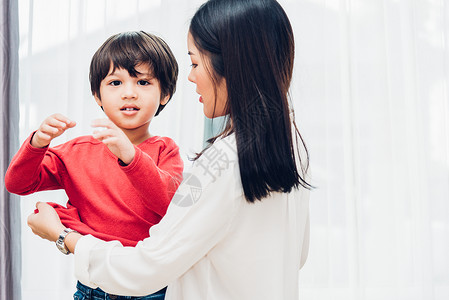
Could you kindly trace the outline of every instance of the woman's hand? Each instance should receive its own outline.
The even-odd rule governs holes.
[[[58,239],[59,235],[65,228],[61,222],[59,217],[54,208],[46,203],[42,202],[36,202],[36,207],[39,213],[34,213],[29,216],[27,220],[28,225],[31,229],[33,233],[39,236],[44,239],[54,242]]]

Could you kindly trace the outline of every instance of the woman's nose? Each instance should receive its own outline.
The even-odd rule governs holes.
[[[188,80],[192,82],[193,83],[195,83],[195,78],[193,74],[192,73],[192,69],[189,73],[188,78]]]

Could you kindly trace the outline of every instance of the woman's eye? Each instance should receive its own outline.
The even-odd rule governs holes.
[[[121,82],[117,80],[113,80],[115,81],[111,81],[110,84],[111,85],[113,86],[117,86],[121,84]]]
[[[138,83],[140,85],[145,86],[150,84],[151,83],[145,80],[139,80]]]
[[[195,64],[191,64],[192,69],[193,68],[195,68],[199,65]]]

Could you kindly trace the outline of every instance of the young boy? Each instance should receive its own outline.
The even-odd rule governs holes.
[[[76,124],[61,114],[56,114],[45,119],[38,129],[24,143],[12,160],[5,177],[6,188],[12,193],[25,195],[44,190],[65,189],[69,199],[66,207],[53,204],[65,226],[84,234],[90,234],[105,240],[118,240],[124,245],[132,246],[149,235],[149,227],[158,223],[165,213],[170,201],[182,179],[183,163],[177,146],[170,138],[149,135],[149,126],[153,117],[159,113],[170,100],[175,90],[178,71],[178,65],[170,49],[162,39],[141,31],[120,33],[109,38],[97,51],[92,58],[89,77],[93,96],[108,118],[93,121],[92,127],[106,128],[89,136],[79,137],[56,147],[49,148],[50,141]],[[62,252],[68,254],[62,239],[70,232],[62,232],[57,245]],[[78,283],[78,290],[89,288]]]

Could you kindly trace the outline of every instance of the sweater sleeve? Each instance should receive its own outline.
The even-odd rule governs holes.
[[[64,226],[75,230],[82,234],[93,234],[96,232],[85,224],[81,222],[79,214],[78,209],[70,204],[70,202],[67,202],[67,208],[59,204],[51,202],[47,203],[52,206],[55,210]],[[37,208],[34,212],[37,213]]]
[[[103,240],[111,240],[111,235],[96,231],[81,221],[77,208],[70,204],[70,200],[67,204],[67,207],[54,203],[49,202],[48,204],[54,208],[58,215],[63,225],[76,231],[83,235],[93,235]],[[121,237],[121,241],[123,245],[131,246],[135,246],[137,243],[137,241]]]
[[[5,186],[9,192],[21,195],[25,195],[44,190],[50,190],[63,188],[61,172],[65,172],[65,168],[63,162],[53,149],[47,147],[41,148],[35,148],[30,143],[33,133],[25,141],[17,153],[13,158],[5,176]],[[95,234],[97,237],[111,239],[108,236],[99,234],[85,224],[81,222],[77,208],[67,202],[67,207],[54,203],[48,203],[54,207],[62,223],[66,226],[83,234]],[[137,242],[129,240],[127,244],[134,246]]]
[[[38,191],[59,189],[63,188],[61,185],[61,173],[63,170],[64,166],[61,160],[54,152],[50,151],[48,147],[40,148],[33,147],[30,143],[33,133],[25,141],[17,153],[13,158],[9,166],[5,175],[5,184],[6,188],[9,192],[21,195],[27,195]]]
[[[182,180],[183,162],[180,156],[179,147],[170,139],[168,139],[165,147],[160,152],[157,162],[149,155],[136,146],[136,154],[134,159],[129,165],[122,167],[123,171],[127,174],[137,191],[144,199],[148,199],[147,206],[161,216],[165,215],[167,208],[171,200]]]
[[[205,164],[195,164],[190,176],[184,179],[170,205],[166,214],[159,223],[151,228],[150,237],[138,243],[136,247],[123,247],[117,242],[104,242],[91,236],[82,237],[77,243],[75,251],[75,275],[81,282],[92,287],[99,287],[110,293],[132,295],[137,296],[150,294],[159,290],[183,274],[204,256],[225,237],[239,208],[242,191],[237,167],[231,167],[214,172],[209,168],[209,173],[205,173]]]

